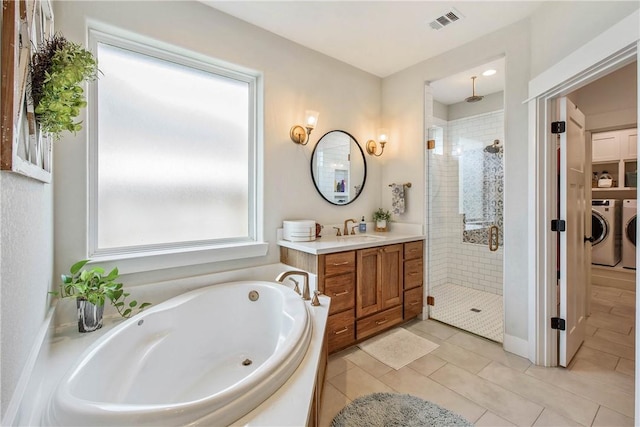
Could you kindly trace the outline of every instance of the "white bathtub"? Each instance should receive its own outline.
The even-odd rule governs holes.
[[[43,420],[44,425],[137,425],[227,425],[252,410],[278,389],[296,369],[306,352],[311,336],[311,323],[305,302],[289,288],[277,283],[253,281],[216,285],[186,293],[151,308],[116,327],[89,347],[60,382],[53,394]],[[258,291],[259,297],[256,302],[249,299],[250,291]]]

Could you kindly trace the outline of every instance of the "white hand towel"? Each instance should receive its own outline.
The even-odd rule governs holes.
[[[404,185],[400,184],[392,184],[392,213],[396,215],[405,213],[405,196]]]

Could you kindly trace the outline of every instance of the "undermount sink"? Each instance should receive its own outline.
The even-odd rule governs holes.
[[[379,236],[364,234],[358,234],[356,235],[348,235],[337,237],[337,241],[346,241],[354,243],[366,242],[382,240],[386,238],[383,236]]]

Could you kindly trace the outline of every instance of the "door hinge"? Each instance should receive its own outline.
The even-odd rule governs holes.
[[[566,224],[565,220],[560,220],[556,219],[551,221],[551,231],[558,232],[562,232],[566,231]]]
[[[560,318],[556,317],[552,317],[551,320],[551,329],[562,330],[562,331],[566,330],[566,324],[565,319]]]
[[[551,122],[551,133],[554,134],[558,134],[565,133],[566,127],[566,122],[564,121],[559,121],[555,122]]]
[[[560,280],[561,278],[561,273],[558,269],[557,274],[557,280]]]
[[[435,148],[435,140],[427,140],[426,147],[427,145],[427,150],[431,150]]]
[[[432,306],[436,305],[435,304],[435,298],[432,296],[427,296],[427,305]]]

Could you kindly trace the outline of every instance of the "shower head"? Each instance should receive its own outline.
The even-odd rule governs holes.
[[[471,77],[472,81],[472,96],[466,98],[465,101],[470,103],[477,102],[483,99],[483,96],[476,95],[475,92],[475,80],[478,76],[473,76]]]
[[[484,152],[491,153],[489,154],[494,154],[498,153],[503,149],[499,145],[500,142],[497,138],[492,144],[487,146],[484,148]]]

